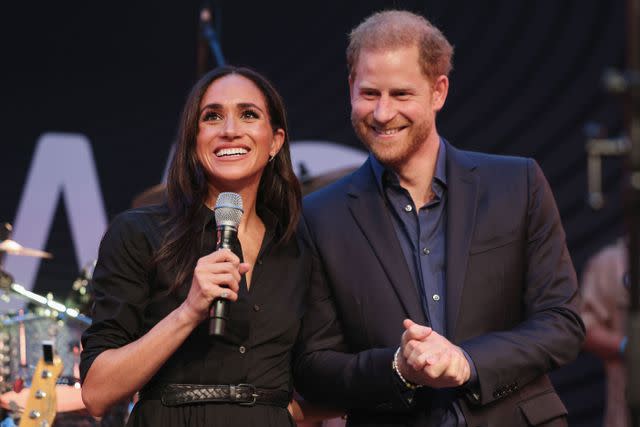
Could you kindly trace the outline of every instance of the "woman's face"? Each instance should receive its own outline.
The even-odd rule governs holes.
[[[253,185],[257,186],[270,155],[275,155],[280,149],[284,141],[284,133],[282,129],[273,130],[270,124],[270,119],[263,94],[251,80],[236,74],[231,74],[220,78],[211,83],[201,100],[196,145],[197,156],[207,174],[210,185],[219,191],[239,191]]]

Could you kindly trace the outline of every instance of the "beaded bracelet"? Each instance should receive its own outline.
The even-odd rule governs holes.
[[[399,369],[397,360],[401,349],[399,346],[395,353],[392,362],[392,368],[395,373],[397,376],[402,382],[407,389],[414,390],[420,386],[415,384],[414,384],[406,380],[401,373]]]

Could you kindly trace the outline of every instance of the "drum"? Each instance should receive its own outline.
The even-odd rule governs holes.
[[[36,365],[43,356],[42,341],[53,342],[56,354],[61,358],[64,366],[56,386],[57,404],[56,413],[84,410],[84,405],[82,401],[79,379],[80,343],[81,334],[88,325],[70,317],[63,318],[53,315],[52,310],[36,309],[36,311],[7,317],[2,320],[0,330],[0,384],[3,392],[0,398],[1,406],[17,415],[25,408],[30,392],[30,385]]]
[[[19,378],[26,380],[26,386],[30,383],[31,373],[42,356],[42,341],[53,341],[56,353],[62,359],[64,366],[61,376],[62,382],[68,385],[73,385],[79,377],[80,341],[82,333],[88,325],[70,317],[64,318],[52,316],[50,311],[42,309],[43,313],[35,313],[31,312],[21,315],[12,316],[4,320],[0,333],[0,340],[2,340],[2,348],[0,352],[0,358],[3,362],[2,374],[4,383],[13,386]]]
[[[55,421],[53,427],[123,427],[128,413],[126,403],[114,406],[101,420],[96,420],[88,414],[82,401],[79,379],[80,345],[81,334],[88,325],[82,319],[52,316],[51,312],[43,309],[36,309],[34,312],[8,317],[3,320],[0,330],[0,373],[3,377],[1,382],[4,392],[0,397],[0,405],[17,419],[26,406],[30,391],[30,386],[35,367],[42,356],[42,341],[53,341],[56,354],[62,359],[64,367],[56,385],[57,404]],[[15,387],[23,380],[25,388]],[[23,366],[25,359],[27,367]]]

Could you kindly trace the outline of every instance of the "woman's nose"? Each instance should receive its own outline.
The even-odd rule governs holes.
[[[235,122],[237,121],[232,118],[227,118],[225,121],[223,128],[223,134],[224,136],[234,138],[232,137],[238,136],[239,132],[238,124]]]

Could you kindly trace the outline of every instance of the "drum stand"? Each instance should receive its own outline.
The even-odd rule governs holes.
[[[62,319],[69,317],[82,323],[87,326],[91,325],[91,319],[74,308],[68,307],[52,298],[43,296],[28,290],[23,286],[13,281],[13,277],[0,267],[0,289],[5,291],[10,291],[15,295],[26,301],[34,303],[39,306],[51,311],[52,316],[58,316]]]

